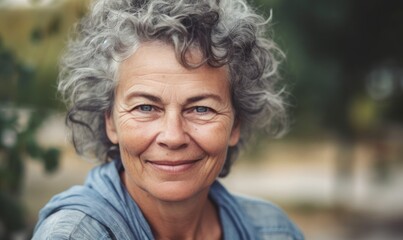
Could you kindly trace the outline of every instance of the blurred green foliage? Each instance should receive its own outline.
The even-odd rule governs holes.
[[[5,231],[0,231],[0,238],[5,239],[10,239],[12,233],[23,228],[25,224],[25,214],[23,205],[20,198],[23,180],[25,172],[24,166],[26,158],[31,158],[42,162],[46,171],[51,172],[57,169],[60,153],[58,149],[54,148],[45,148],[40,146],[35,139],[35,134],[48,115],[48,111],[44,110],[46,106],[38,106],[30,105],[29,110],[22,108],[25,98],[32,86],[33,78],[33,72],[17,60],[10,50],[6,49],[0,42],[0,82],[3,84],[0,92],[0,193],[0,222]]]
[[[401,125],[403,121],[403,113],[399,104],[403,101],[403,32],[403,1],[353,0],[324,1],[314,0],[254,0],[259,10],[266,11],[273,10],[274,30],[274,37],[286,53],[287,57],[284,70],[287,79],[291,79],[291,93],[296,122],[293,128],[293,133],[305,136],[322,134],[320,132],[332,130],[346,138],[353,138],[354,136],[371,133],[374,129],[381,128],[392,122]]]
[[[60,105],[56,98],[57,60],[62,50],[67,34],[74,21],[83,14],[86,1],[71,1],[56,5],[52,5],[42,8],[26,8],[0,9],[0,239],[11,239],[14,233],[25,229],[27,215],[21,199],[26,161],[30,159],[40,162],[48,173],[56,171],[59,165],[60,150],[53,147],[45,147],[40,145],[37,140],[36,135],[42,124],[55,110],[59,109]],[[34,5],[40,2],[35,0]]]
[[[56,170],[59,162],[60,152],[58,148],[46,148],[39,146],[35,138],[35,134],[41,124],[48,114],[33,108],[25,117],[29,118],[25,126],[19,125],[19,120],[24,117],[21,113],[22,110],[8,109],[3,109],[0,109],[0,154],[1,158],[0,167],[0,220],[5,230],[0,236],[3,239],[9,239],[11,235],[14,231],[21,230],[25,225],[25,218],[26,214],[20,198],[23,180],[25,172],[25,162],[28,157],[41,162],[47,172],[52,172]]]

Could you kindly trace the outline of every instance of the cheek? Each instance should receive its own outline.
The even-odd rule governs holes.
[[[145,151],[152,141],[154,137],[152,129],[156,129],[146,124],[137,123],[133,121],[126,121],[120,126],[119,137],[119,143],[121,151],[125,156],[125,154],[132,155],[138,155]]]
[[[197,142],[200,147],[210,155],[219,155],[221,156],[227,151],[230,132],[227,127],[219,124],[212,126],[207,126],[207,125],[195,127],[193,134],[193,139]]]

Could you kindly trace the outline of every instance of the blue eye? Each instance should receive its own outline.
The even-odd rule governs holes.
[[[199,113],[205,113],[209,111],[209,108],[204,106],[197,106],[196,108],[195,106],[195,111]]]
[[[142,111],[147,112],[154,110],[152,109],[154,108],[150,105],[140,105],[138,108]]]

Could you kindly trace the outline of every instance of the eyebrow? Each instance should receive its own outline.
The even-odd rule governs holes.
[[[191,97],[187,99],[186,100],[184,105],[186,105],[200,101],[206,99],[210,98],[221,103],[223,101],[221,97],[219,95],[208,93],[204,94],[202,94],[195,96]],[[154,95],[144,92],[133,92],[126,96],[126,98],[127,100],[135,97],[141,97],[149,100],[153,102],[159,103],[163,103],[162,99]]]
[[[203,94],[188,98],[185,103],[186,104],[184,105],[193,103],[206,99],[211,98],[221,103],[223,101],[221,97],[218,95],[213,94],[209,93],[205,93],[207,94]]]
[[[135,97],[141,97],[149,100],[153,102],[159,103],[163,103],[162,102],[161,98],[158,97],[148,93],[142,92],[133,92],[129,94],[124,98],[127,100],[128,100]]]

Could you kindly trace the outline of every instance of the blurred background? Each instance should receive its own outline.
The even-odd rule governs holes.
[[[263,135],[256,136],[256,140],[243,154],[223,183],[234,192],[263,197],[281,206],[304,232],[307,239],[318,240],[346,239],[387,240],[403,239],[403,1],[353,0],[254,0],[255,8],[268,17],[273,13],[271,33],[288,57],[280,69],[290,92],[289,105],[292,123],[289,134],[282,139],[272,140]],[[57,99],[56,86],[58,60],[74,22],[85,14],[88,1],[80,0],[0,0],[0,239],[29,239],[40,208],[55,194],[73,185],[82,183],[88,170],[95,165],[77,157],[68,140],[64,123],[64,108]]]

